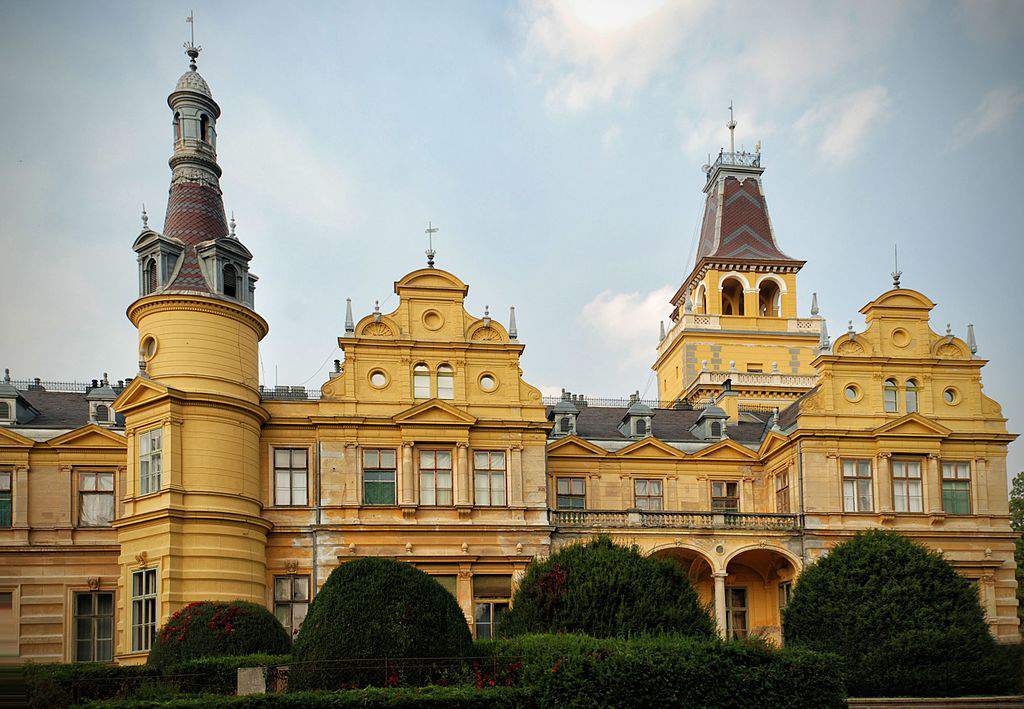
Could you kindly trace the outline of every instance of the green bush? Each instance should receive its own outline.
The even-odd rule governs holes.
[[[430,576],[409,564],[382,558],[363,558],[342,564],[333,571],[311,605],[295,643],[292,663],[289,670],[289,687],[296,689],[327,689],[371,685],[426,684],[439,673],[451,669],[451,661],[431,662],[430,658],[464,658],[471,647],[472,639],[464,616],[454,597]],[[396,663],[393,658],[405,658]]]
[[[102,663],[36,664],[32,663],[23,667],[29,706],[50,709],[54,707],[69,706],[85,700],[96,699],[114,699],[134,696],[140,686],[153,683],[158,674],[154,669],[146,666],[126,666]]]
[[[290,639],[287,632],[273,614],[260,605],[243,601],[222,602],[200,601],[191,603],[174,613],[158,634],[150,652],[147,664],[161,669],[200,657],[249,655],[258,653],[280,655],[290,652]]]
[[[166,669],[163,676],[165,683],[173,685],[180,693],[196,694],[201,693],[234,694],[237,689],[237,669],[244,667],[263,667],[286,666],[290,663],[290,655],[278,655],[254,654],[252,655],[199,658],[176,664]]]
[[[231,707],[237,709],[275,708],[336,707],[378,707],[397,708],[412,707],[419,709],[434,707],[450,707],[454,709],[514,709],[533,706],[529,692],[523,689],[509,688],[478,689],[470,687],[446,687],[428,686],[421,688],[369,688],[336,692],[321,691],[230,697],[211,695],[176,699],[166,702],[138,700],[115,701],[83,705],[97,709],[195,709],[209,707]]]
[[[517,670],[517,686],[529,688],[538,707],[578,708],[588,707],[713,706],[838,707],[846,705],[839,658],[802,649],[774,649],[762,643],[708,640],[682,636],[650,636],[634,639],[609,638],[600,639],[579,635],[529,635],[477,642],[475,655],[495,658],[494,667]]]
[[[786,643],[840,655],[845,663],[850,696],[905,696],[924,693],[935,697],[992,692],[991,679],[999,666],[996,644],[989,631],[975,589],[940,555],[895,532],[876,530],[861,533],[835,547],[825,558],[803,570],[782,619]]]
[[[672,561],[643,556],[637,548],[616,545],[606,535],[587,542],[564,547],[545,560],[531,563],[513,598],[512,607],[499,624],[498,635],[508,636],[532,633],[581,633],[596,637],[626,636],[641,633],[668,632],[707,638],[714,637],[715,629],[708,610],[701,606],[684,570]]]

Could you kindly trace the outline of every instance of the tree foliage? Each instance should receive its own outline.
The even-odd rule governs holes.
[[[701,637],[712,637],[715,631],[709,612],[701,606],[684,570],[674,562],[641,555],[637,548],[616,545],[606,535],[588,542],[564,547],[545,560],[531,563],[513,598],[512,607],[499,624],[498,633],[506,636],[530,633],[580,633],[596,637],[626,636],[644,633],[668,632]]]

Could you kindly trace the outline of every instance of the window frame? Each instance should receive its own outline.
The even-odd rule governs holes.
[[[655,512],[664,511],[665,507],[664,504],[665,480],[662,478],[633,478],[633,496],[634,508],[638,509],[645,512]],[[653,495],[650,491],[652,484],[657,486],[659,492]],[[645,506],[641,501],[647,501],[647,505],[656,503],[656,506]],[[645,492],[641,493],[640,488],[642,484],[645,488]]]
[[[431,383],[431,371],[429,366],[424,362],[418,362],[412,368],[412,391],[414,400],[425,400],[431,398],[431,392],[432,388]],[[423,386],[425,378],[425,391]]]
[[[890,461],[890,485],[894,512],[902,514],[919,514],[924,512],[924,490],[923,479],[925,466],[922,459],[913,457],[894,457]],[[906,489],[904,496],[907,509],[898,509],[897,496],[897,481],[901,482],[905,481]],[[896,472],[897,466],[916,464],[917,476],[913,477],[908,475],[897,477]],[[911,500],[915,497],[910,495],[911,483],[916,482],[918,494],[916,498],[920,509],[912,510]]]
[[[272,596],[273,611],[275,615],[285,628],[292,640],[296,637],[307,614],[309,607],[312,602],[311,583],[310,574],[274,574],[271,592]],[[278,590],[279,582],[286,580],[288,584],[288,598],[279,597]],[[295,596],[296,582],[304,582],[305,590],[305,597]],[[279,610],[287,608],[288,618],[288,623],[284,622],[279,614]],[[304,607],[296,628],[296,611],[297,607]]]
[[[449,448],[422,448],[417,450],[417,476],[420,499],[420,505],[435,507],[452,507],[454,503],[454,450]],[[438,453],[447,453],[449,462],[447,469],[438,465]],[[447,472],[448,487],[439,486],[439,473]],[[424,455],[431,455],[433,459],[433,467],[424,467]],[[424,488],[424,481],[425,471],[429,472],[431,479],[431,487]],[[424,502],[426,489],[430,491],[433,500],[429,502]],[[442,502],[442,492],[447,495],[447,502]]]
[[[749,623],[750,615],[750,595],[746,586],[737,586],[729,585],[725,587],[726,603],[726,634],[729,639],[741,639],[750,635],[750,627]],[[743,606],[732,605],[733,591],[740,591],[743,595]],[[743,623],[742,634],[738,633],[734,619],[736,614],[742,614],[743,618]]]
[[[506,594],[492,595],[485,593],[478,594],[475,585],[477,576],[491,576],[491,574],[474,574],[473,581],[472,595],[473,625],[472,630],[474,638],[479,639],[493,638],[495,629],[502,613],[507,612],[511,602],[511,574],[496,574],[493,576],[507,577],[509,581],[509,588]],[[487,610],[487,622],[478,621],[479,610],[485,606]],[[481,637],[480,631],[482,627],[488,628],[488,635]]]
[[[14,516],[14,503],[15,471],[12,469],[0,469],[0,529],[9,529],[13,528]]]
[[[892,378],[888,378],[883,381],[883,409],[884,413],[899,413],[899,386],[896,380]]]
[[[905,414],[914,413],[919,412],[921,387],[916,379],[910,378],[905,381],[904,394]]]
[[[309,477],[311,453],[310,448],[301,446],[292,447],[288,446],[271,447],[272,494],[273,506],[278,507],[309,507]],[[278,478],[281,473],[288,476],[288,502],[281,501],[278,496],[281,487],[278,483]],[[301,502],[295,502],[295,480],[296,474],[302,472],[304,480]],[[305,467],[301,468],[294,466],[294,455],[298,452],[303,452],[305,460]],[[288,451],[288,466],[279,466],[277,458],[279,452]]]
[[[961,460],[951,459],[940,461],[940,494],[942,502],[942,509],[946,514],[960,516],[974,515],[972,490],[973,476],[972,466],[970,460]],[[966,493],[967,507],[967,512],[951,512],[947,505],[947,483],[960,483],[965,484],[966,488],[960,492]],[[966,477],[960,476],[956,470],[958,466],[963,466],[966,470]],[[947,476],[947,466],[953,466],[954,476]]]
[[[775,476],[774,486],[775,490],[775,512],[781,514],[789,514],[791,511],[790,490],[789,471],[784,469]],[[780,504],[781,500],[785,504]]]
[[[455,368],[446,363],[442,363],[435,369],[437,397],[439,399],[450,401],[455,399]],[[446,385],[442,390],[442,379],[446,380],[451,386]]]
[[[113,662],[114,657],[115,633],[115,603],[116,599],[114,590],[95,589],[97,590],[80,590],[72,591],[71,609],[73,634],[72,645],[72,662]],[[89,619],[90,630],[89,637],[91,657],[87,658],[80,657],[79,650],[83,639],[79,631],[80,627],[80,620]],[[91,613],[83,615],[79,614],[79,597],[91,597]],[[99,612],[99,595],[110,595],[110,614],[104,614]],[[105,618],[109,618],[109,638],[100,638],[99,622]],[[104,641],[109,641],[109,658],[99,659],[98,644]]]
[[[138,432],[136,440],[137,446],[138,474],[138,495],[141,496],[159,493],[162,489],[163,455],[163,426],[159,426]],[[153,449],[152,438],[154,434],[159,434],[159,448]],[[150,449],[143,453],[143,440],[149,440]],[[147,474],[143,474],[143,462],[148,463]],[[152,471],[154,460],[158,463],[155,475]]]
[[[380,448],[363,448],[360,453],[360,462],[362,485],[362,503],[367,506],[384,507],[397,505],[397,473],[398,451],[393,448],[382,447]],[[370,501],[367,492],[367,484],[381,485],[386,486],[390,485],[391,495],[390,501],[378,502]],[[384,467],[382,462],[382,455],[385,451],[391,453],[395,462],[394,467]],[[367,466],[367,453],[377,453],[377,466]],[[369,473],[385,476],[390,473],[390,480],[383,479],[379,480],[367,480],[367,474]]]
[[[844,513],[874,513],[874,474],[872,460],[868,458],[840,458],[840,475],[842,487],[843,509]],[[859,489],[861,481],[867,481],[867,489],[869,494],[868,509],[860,509],[860,502]],[[847,503],[847,494],[846,490],[848,482],[853,483],[853,495],[854,509],[850,509]],[[867,464],[867,476],[860,475],[862,462]],[[854,475],[847,475],[847,462],[853,465]]]
[[[587,509],[586,496],[586,476],[578,476],[567,475],[563,476],[556,476],[555,495],[555,506],[557,510],[580,511]],[[582,504],[579,506],[563,506],[561,500],[564,498],[570,500],[579,500]],[[572,492],[574,481],[579,481],[582,487],[582,493],[576,493]],[[567,492],[563,493],[559,491],[559,487],[564,480],[567,484]]]
[[[508,454],[505,450],[487,449],[485,450],[473,450],[473,482],[474,502],[475,506],[494,507],[508,507],[508,474],[507,476]],[[486,493],[486,501],[481,501],[479,478],[482,474],[487,480]],[[494,502],[494,496],[496,489],[494,478],[500,476],[501,481],[500,488],[502,498],[501,502]],[[488,468],[479,468],[477,459],[477,455],[486,455]],[[502,462],[500,468],[493,467],[494,456],[500,456]]]
[[[130,577],[131,608],[130,619],[130,645],[132,653],[149,652],[155,639],[159,605],[158,592],[159,578],[155,567],[132,570]],[[141,578],[141,592],[136,594],[136,578]],[[151,591],[147,582],[152,579]]]
[[[710,491],[711,511],[715,513],[727,514],[732,513],[736,514],[740,513],[740,494],[739,481],[722,479],[722,480],[709,480]],[[720,506],[716,507],[716,501],[728,501],[735,500],[735,508]],[[724,494],[720,495],[715,495],[715,485],[723,485]],[[735,495],[728,495],[729,484],[735,486]]]
[[[75,519],[77,527],[98,529],[99,528],[109,528],[117,513],[117,480],[116,471],[112,469],[91,469],[76,470],[76,499],[77,507]],[[100,495],[109,496],[111,501],[111,514],[110,521],[106,524],[88,524],[82,521],[82,513],[85,507],[85,497],[90,496],[98,496]],[[107,491],[99,489],[99,476],[110,477],[110,487]],[[84,482],[91,476],[93,480],[93,488],[89,490],[84,489]]]

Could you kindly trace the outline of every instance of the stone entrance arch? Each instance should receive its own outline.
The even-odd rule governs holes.
[[[655,550],[650,555],[654,557],[669,560],[680,565],[686,573],[691,584],[697,592],[700,603],[706,607],[712,607],[714,595],[714,569],[712,561],[701,552],[695,549],[681,546],[672,546]]]
[[[726,571],[715,576],[716,585],[715,592],[716,620],[723,635],[734,637],[757,635],[782,643],[781,611],[786,605],[800,566],[799,558],[782,548],[761,545],[737,550],[727,557],[725,564]]]

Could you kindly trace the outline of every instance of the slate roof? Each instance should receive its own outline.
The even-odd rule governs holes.
[[[719,189],[712,189],[708,194],[696,259],[697,264],[704,258],[773,260],[788,261],[794,260],[779,249],[771,229],[764,196],[761,191],[759,181],[751,176],[741,182],[737,177],[730,176],[725,178],[723,194],[719,195]]]
[[[633,440],[628,436],[624,435],[617,429],[627,412],[627,407],[586,406],[581,408],[576,424],[576,435],[584,439],[601,440]],[[702,409],[665,409],[659,408],[654,410],[652,421],[652,435],[660,440],[668,442],[701,442],[704,440],[693,435],[689,430],[701,415]],[[764,437],[768,413],[762,418],[756,415],[744,414],[742,421],[727,424],[726,429],[729,438],[738,442],[759,442]],[[553,407],[548,406],[546,410],[550,413]]]
[[[32,420],[12,425],[13,428],[74,430],[90,423],[88,394],[84,392],[63,392],[35,389],[23,390],[19,389],[17,393],[39,413]],[[116,414],[116,426],[123,427],[125,418],[120,414]]]
[[[199,263],[196,246],[205,242],[228,235],[228,228],[221,194],[216,188],[195,182],[186,182],[172,185],[169,196],[163,234],[180,240],[186,245],[180,267],[172,283],[167,287],[171,290],[192,291],[207,293],[211,292],[210,286],[203,275]]]
[[[800,409],[801,403],[808,397],[816,392],[820,388],[816,385],[793,401],[790,405],[780,411],[777,422],[780,429],[785,430],[796,424]]]

